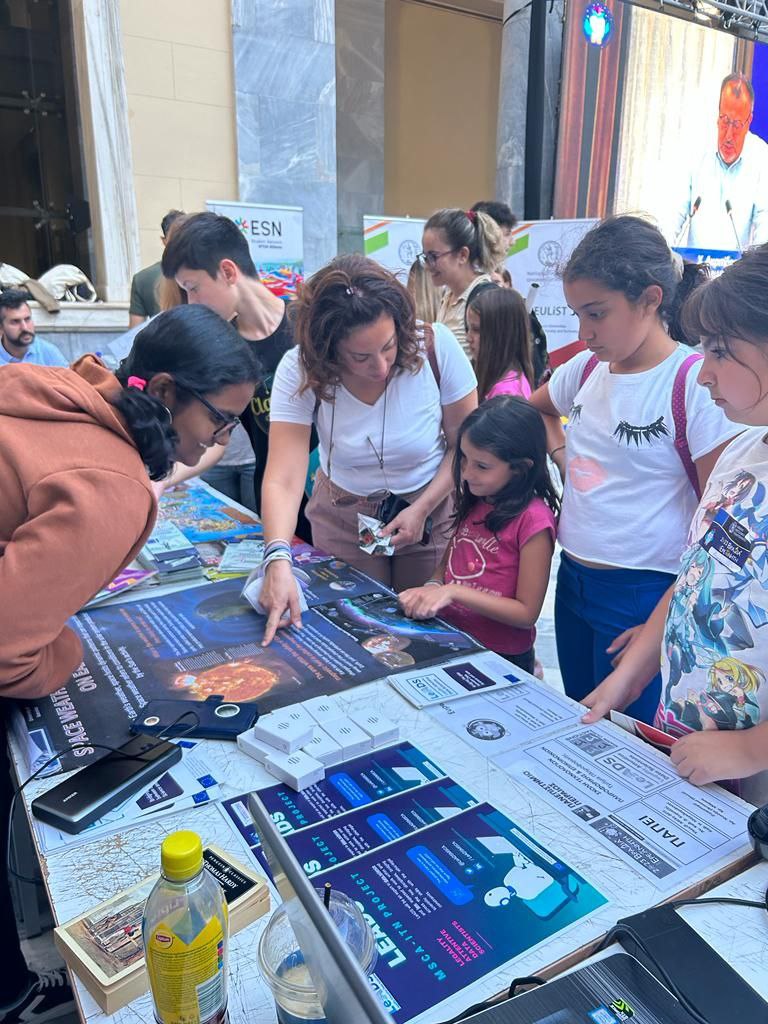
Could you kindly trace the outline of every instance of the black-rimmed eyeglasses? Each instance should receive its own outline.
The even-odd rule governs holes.
[[[221,425],[214,430],[212,437],[214,441],[232,431],[241,421],[239,416],[219,409],[211,403],[197,390],[182,384],[176,381],[176,386],[187,392],[197,399],[211,414]]]
[[[418,253],[416,258],[420,262],[422,266],[436,267],[439,260],[444,256],[459,251],[456,249],[451,249],[440,252],[432,251]]]

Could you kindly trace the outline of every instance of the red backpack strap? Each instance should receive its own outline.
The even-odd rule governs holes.
[[[592,354],[584,365],[580,381],[579,388],[583,387],[586,382],[598,365],[599,361],[596,355]]]
[[[686,392],[686,379],[691,368],[703,359],[702,354],[692,353],[680,364],[674,380],[672,392],[672,412],[675,430],[674,445],[676,451],[682,462],[689,480],[698,498],[702,497],[696,468],[691,455],[687,439],[687,416],[685,396]]]

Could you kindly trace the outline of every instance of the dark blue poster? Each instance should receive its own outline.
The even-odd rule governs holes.
[[[281,833],[285,835],[317,823],[328,821],[355,808],[367,806],[394,795],[445,777],[445,773],[429,757],[407,742],[350,760],[327,772],[325,779],[298,793],[286,785],[278,784],[259,791],[259,796]]]
[[[321,604],[302,615],[302,628],[281,629],[268,648],[261,647],[265,621],[240,596],[241,578],[199,586],[163,596],[81,612],[69,623],[81,637],[86,657],[68,685],[41,700],[20,705],[28,733],[30,771],[56,753],[78,743],[87,745],[77,751],[78,766],[102,752],[88,749],[90,741],[119,746],[129,737],[129,726],[149,700],[162,697],[201,701],[214,694],[238,702],[258,701],[261,714],[313,696],[334,694],[387,674],[391,669],[415,664],[433,664],[453,658],[458,652],[479,649],[470,637],[437,620],[411,622],[398,611],[396,597],[380,591]],[[75,767],[72,757],[64,767]]]
[[[309,877],[439,822],[455,816],[462,810],[476,805],[478,800],[452,780],[447,778],[392,797],[371,806],[348,813],[332,821],[308,827],[288,836],[286,842]]]
[[[574,870],[546,850],[515,823],[485,803],[346,864],[314,876],[318,889],[328,882],[357,901],[377,937],[379,955],[372,980],[398,1024],[403,1024],[604,905],[608,900]]]

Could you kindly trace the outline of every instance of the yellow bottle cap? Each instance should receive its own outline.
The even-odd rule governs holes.
[[[203,853],[201,839],[197,834],[191,831],[177,831],[166,837],[161,846],[161,863],[163,875],[172,880],[181,881],[195,876],[203,867]]]

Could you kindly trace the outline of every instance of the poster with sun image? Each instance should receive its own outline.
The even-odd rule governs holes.
[[[261,647],[265,622],[241,597],[242,579],[202,585],[171,594],[80,613],[69,622],[84,644],[85,659],[66,686],[41,700],[20,704],[31,771],[57,752],[78,744],[97,742],[117,746],[128,740],[130,725],[148,700],[163,698],[202,701],[215,694],[234,702],[256,702],[262,714],[313,696],[335,694],[406,667],[437,664],[481,648],[472,638],[437,619],[413,622],[399,611],[397,598],[370,580],[368,591],[338,598],[340,580],[359,588],[363,576],[335,561],[334,585],[315,580],[311,595],[317,604],[302,616],[302,628],[281,629],[269,647]],[[102,754],[84,749],[55,768],[72,768]]]

